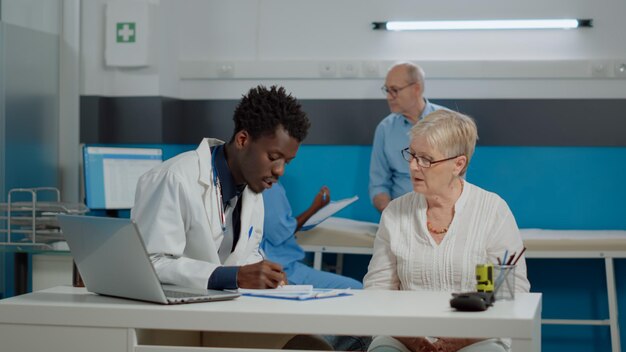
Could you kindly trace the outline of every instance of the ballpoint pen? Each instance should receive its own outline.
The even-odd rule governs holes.
[[[314,298],[335,297],[336,296],[348,294],[350,289],[332,289],[327,291],[315,292],[311,294],[311,297]]]
[[[512,265],[516,265],[516,264],[519,260],[526,250],[526,247],[524,247],[518,256],[513,262]]]
[[[508,265],[511,265],[516,255],[516,252],[514,252],[509,258],[509,260],[504,264]]]

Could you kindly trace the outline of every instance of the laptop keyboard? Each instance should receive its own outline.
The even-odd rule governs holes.
[[[175,298],[186,298],[191,297],[189,298],[196,297],[205,297],[208,295],[204,294],[185,292],[165,290],[164,290],[164,293],[166,297]]]

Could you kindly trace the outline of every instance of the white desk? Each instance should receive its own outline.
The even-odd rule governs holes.
[[[323,253],[352,254],[365,254],[372,255],[374,240],[378,227],[378,223],[365,222],[342,218],[335,217],[331,217],[310,230],[301,232],[297,232],[295,236],[299,244],[305,251],[314,253],[314,268],[321,271],[322,259]],[[337,261],[341,261],[340,256]],[[336,271],[340,273],[341,269]]]
[[[137,329],[151,329],[303,334],[374,335],[378,334],[408,336],[417,335],[468,337],[511,337],[513,351],[540,351],[541,335],[540,321],[541,311],[541,293],[517,294],[515,300],[498,302],[485,312],[457,312],[449,307],[449,293],[398,291],[355,291],[353,296],[307,301],[296,301],[243,297],[230,301],[167,306],[112,298],[91,294],[82,289],[67,287],[57,287],[0,301],[0,341],[3,351],[18,351],[144,351],[172,352],[177,351],[216,351],[220,348],[140,345],[137,340]]]
[[[572,325],[604,325],[610,327],[612,352],[621,352],[620,331],[619,327],[616,282],[614,270],[614,258],[626,258],[626,231],[596,231],[521,229],[522,237],[527,248],[526,257],[531,258],[560,259],[571,258],[580,258],[603,259],[605,264],[605,269],[609,310],[609,319],[595,320],[560,319],[544,319],[543,324]]]
[[[626,231],[596,231],[562,230],[521,229],[521,234],[527,250],[525,254],[527,258],[561,259],[568,258],[579,258],[604,259],[605,265],[609,311],[609,319],[595,320],[551,319],[544,319],[543,324],[572,325],[605,325],[610,327],[612,347],[612,352],[621,352],[620,335],[618,319],[618,307],[614,268],[614,258],[626,258]],[[353,254],[372,254],[377,224],[373,223],[355,222],[351,220],[339,218],[330,218],[313,229],[296,235],[297,241],[306,252],[314,252],[314,265],[315,269],[321,269],[322,253]],[[353,224],[357,224],[353,228],[349,226]]]

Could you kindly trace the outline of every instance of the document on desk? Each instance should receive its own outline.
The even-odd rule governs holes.
[[[314,227],[325,220],[359,199],[358,195],[353,197],[344,199],[336,201],[332,201],[317,212],[307,220],[303,226],[302,225],[301,231],[305,231],[310,229]]]
[[[295,300],[307,300],[336,297],[352,295],[349,289],[329,289],[315,288],[311,285],[287,285],[272,289],[239,289],[238,292],[245,296],[249,296],[269,298]]]

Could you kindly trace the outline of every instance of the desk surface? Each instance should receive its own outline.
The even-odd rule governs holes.
[[[573,325],[609,325],[611,330],[612,351],[620,351],[620,345],[617,302],[617,294],[613,258],[626,258],[626,230],[561,230],[521,229],[522,240],[527,249],[524,255],[528,258],[595,258],[604,260],[607,283],[607,291],[609,310],[609,320],[586,320],[556,319],[546,320],[550,323]],[[314,263],[315,269],[321,269],[322,259],[322,253],[372,254],[377,225],[373,223],[364,223],[357,226],[350,226],[351,220],[336,218],[331,218],[310,231],[297,234],[298,243],[307,251],[315,252]]]
[[[241,297],[231,301],[200,303],[166,306],[101,296],[89,293],[84,289],[68,287],[58,287],[7,299],[0,300],[0,323],[17,324],[98,327],[127,327],[132,328],[222,331],[261,332],[370,335],[381,334],[410,336],[416,334],[438,336],[477,337],[506,337],[525,339],[536,337],[541,311],[541,293],[518,294],[515,300],[498,302],[486,312],[458,312],[449,307],[450,294],[434,292],[354,290],[353,296],[307,301],[295,301],[248,297]]]
[[[621,257],[626,256],[626,231],[620,230],[560,230],[520,229],[522,238],[526,247],[528,257],[541,256],[541,252],[548,252],[553,256],[558,256],[554,252],[575,252],[579,251],[594,252],[613,252],[613,257]],[[330,218],[309,231],[297,233],[296,237],[299,244],[307,250],[315,251],[320,249],[325,252],[322,247],[333,248],[327,252],[371,254],[378,225],[374,223],[361,222],[339,218]],[[349,247],[352,249],[344,251],[337,250],[338,247]]]
[[[296,238],[299,244],[304,246],[309,245],[347,247],[355,247],[372,248],[378,227],[378,223],[362,222],[343,218],[331,217],[310,230],[296,233]]]

